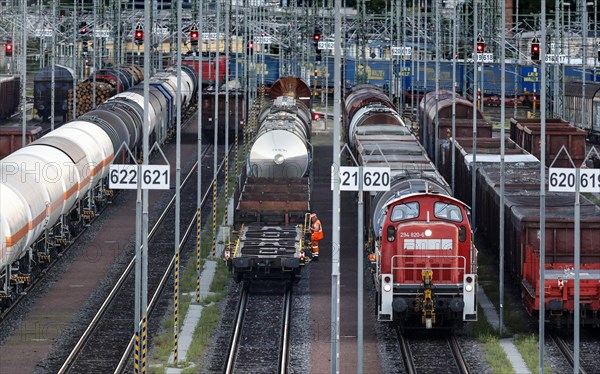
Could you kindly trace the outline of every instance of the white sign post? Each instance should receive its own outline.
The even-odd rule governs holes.
[[[340,191],[388,191],[390,188],[390,167],[349,167],[343,166],[339,167],[340,187]],[[332,167],[332,176],[331,181],[332,189],[333,191],[334,169]],[[360,169],[362,169],[362,187],[360,176],[361,172]]]
[[[392,46],[391,48],[391,52],[392,56],[402,56],[407,57],[412,56],[412,47],[398,47]]]
[[[549,191],[554,192],[576,192],[577,169],[571,168],[550,168],[549,173]],[[579,192],[600,193],[600,169],[579,169]]]
[[[109,172],[109,189],[137,189],[138,165],[111,164]],[[169,165],[141,165],[142,182],[141,187],[143,189],[170,189],[170,174]]]
[[[319,41],[318,44],[318,49],[321,50],[333,50],[334,48],[334,42],[326,41]]]
[[[493,63],[494,61],[494,57],[493,53],[476,53],[477,57],[477,62],[488,63]]]

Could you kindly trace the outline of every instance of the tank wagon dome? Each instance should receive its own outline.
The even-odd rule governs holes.
[[[291,97],[279,97],[273,103],[272,114],[268,115],[260,124],[257,134],[248,156],[248,162],[251,174],[257,177],[263,177],[276,178],[280,177],[291,178],[298,178],[304,176],[308,169],[310,158],[308,139],[310,135],[310,128],[292,108],[297,108],[297,101]]]
[[[275,99],[282,96],[292,97],[301,101],[309,108],[311,108],[311,92],[309,86],[304,81],[297,77],[288,76],[281,78],[273,84],[269,92],[270,99]]]

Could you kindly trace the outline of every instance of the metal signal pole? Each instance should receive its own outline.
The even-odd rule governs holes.
[[[546,111],[545,107],[546,103],[546,94],[545,85],[546,77],[545,73],[546,69],[546,64],[545,60],[547,51],[546,44],[546,1],[541,1],[541,38],[540,49],[541,71],[541,95],[540,99],[542,107],[540,111],[541,131],[540,158],[540,246],[539,250],[540,256],[539,262],[540,270],[540,285],[539,290],[540,294],[539,313],[539,352],[538,373],[544,374],[544,339],[545,317],[545,225],[546,169]]]
[[[335,374],[339,372],[339,328],[340,314],[339,310],[340,274],[340,184],[339,173],[333,173],[332,212],[332,251],[331,286],[332,290],[331,297],[331,373]],[[332,167],[339,172],[341,157],[340,158],[341,114],[341,35],[342,31],[341,26],[341,0],[335,0],[335,20],[334,33],[335,37],[334,42],[335,53],[334,58],[334,121]]]
[[[175,188],[176,192],[175,199],[175,224],[174,253],[175,257],[174,270],[174,325],[173,336],[174,340],[173,351],[173,366],[177,368],[179,348],[178,342],[179,334],[179,309],[180,253],[179,247],[180,237],[180,224],[181,208],[180,204],[181,176],[181,98],[181,80],[182,48],[182,6],[181,1],[177,1],[177,46],[176,50],[177,56],[177,79],[176,106],[176,163]]]

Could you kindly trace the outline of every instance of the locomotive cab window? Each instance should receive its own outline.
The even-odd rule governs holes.
[[[461,209],[459,206],[452,204],[440,202],[436,202],[434,205],[434,216],[437,218],[448,220],[456,222],[462,222],[463,220]]]
[[[396,222],[408,219],[418,218],[419,214],[419,202],[408,202],[410,203],[401,204],[393,207],[392,213],[390,218],[392,222]]]

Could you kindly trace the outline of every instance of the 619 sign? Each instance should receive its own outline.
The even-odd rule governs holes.
[[[362,191],[388,191],[390,188],[390,167],[362,167]],[[359,191],[360,173],[360,167],[339,167],[340,189],[342,191]],[[335,172],[334,168],[332,168],[332,191],[333,189],[333,177]]]
[[[138,165],[124,165],[115,164],[110,165],[109,178],[109,188],[114,189],[137,189]],[[168,165],[141,165],[141,171],[142,177],[141,189],[170,189],[170,174]]]
[[[549,175],[549,191],[556,192],[576,192],[576,169],[570,168],[550,168]],[[600,169],[579,169],[580,174],[579,177],[579,191],[583,192],[600,193]]]

